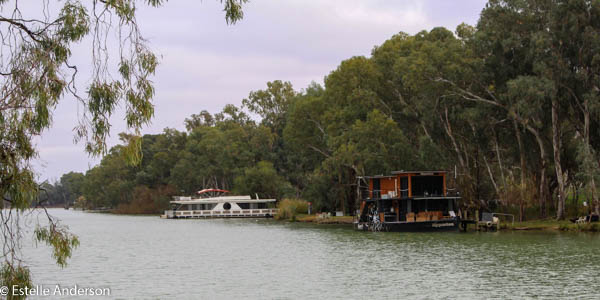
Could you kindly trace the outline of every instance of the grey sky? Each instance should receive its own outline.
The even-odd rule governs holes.
[[[154,117],[151,125],[144,129],[142,133],[159,133],[166,127],[184,130],[183,119],[204,109],[212,113],[218,112],[228,103],[239,105],[250,91],[266,88],[265,82],[279,79],[291,82],[298,91],[313,81],[322,83],[324,76],[336,68],[342,60],[358,55],[369,56],[372,48],[401,31],[412,34],[439,26],[453,30],[462,22],[475,25],[486,0],[449,1],[445,0],[386,0],[254,0],[246,5],[243,20],[232,26],[226,25],[221,5],[218,0],[188,1],[168,1],[161,9],[141,8],[138,19],[142,32],[150,41],[152,49],[162,56],[161,63],[153,80],[156,88]],[[55,110],[53,127],[38,140],[39,159],[33,162],[41,180],[55,180],[68,171],[84,172],[100,160],[91,158],[83,152],[83,144],[73,144],[73,128],[76,124],[78,107],[76,101],[66,97]],[[117,134],[125,129],[122,113],[117,113],[111,120],[113,124],[109,146],[119,143]],[[75,61],[79,62],[91,54],[83,45],[74,49]],[[85,84],[85,73],[78,81]]]

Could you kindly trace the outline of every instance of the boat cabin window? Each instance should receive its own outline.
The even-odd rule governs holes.
[[[184,204],[177,210],[209,210],[213,209],[216,204]]]
[[[408,187],[409,183],[408,178],[407,176],[404,176],[400,178],[400,196],[404,198],[408,197],[409,195],[409,191]]]
[[[381,198],[381,188],[380,179],[378,178],[373,178],[372,181],[373,188],[372,189],[372,198]]]
[[[412,197],[427,196],[443,196],[443,189],[444,185],[443,180],[444,176],[412,176],[411,181]]]

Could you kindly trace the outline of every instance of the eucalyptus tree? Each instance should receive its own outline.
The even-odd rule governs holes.
[[[260,161],[270,158],[273,149],[274,137],[270,129],[263,126],[259,126],[245,113],[238,107],[231,105],[226,105],[221,113],[217,113],[214,117],[207,113],[202,114],[205,120],[215,120],[210,122],[187,122],[195,125],[185,138],[185,143],[176,156],[171,156],[174,160],[169,163],[172,167],[169,172],[169,184],[177,187],[178,191],[190,193],[202,188],[213,188],[232,189],[234,185],[234,179],[244,173],[245,168],[251,167]],[[154,165],[154,157],[150,161],[150,166]]]
[[[215,121],[213,116],[206,110],[202,110],[199,114],[193,114],[188,118],[185,119],[184,122],[186,128],[188,132],[191,132],[194,128],[202,126],[213,126]]]
[[[525,153],[521,139],[520,128],[525,128],[537,143],[539,152],[539,196],[541,217],[546,215],[546,202],[549,197],[547,169],[550,165],[547,137],[551,136],[544,124],[554,122],[554,136],[560,136],[560,130],[556,116],[549,113],[556,104],[549,105],[556,94],[553,81],[546,78],[539,71],[540,58],[535,52],[545,46],[539,41],[542,17],[540,11],[533,8],[535,1],[501,1],[491,0],[486,6],[475,29],[462,25],[457,28],[458,40],[447,34],[443,35],[430,33],[431,37],[446,36],[435,48],[423,46],[423,51],[416,52],[417,56],[406,61],[414,68],[407,75],[408,79],[421,84],[416,87],[417,95],[425,93],[425,99],[438,99],[433,107],[442,109],[441,123],[457,155],[457,160],[465,171],[469,156],[475,163],[475,172],[464,173],[479,174],[479,149],[494,149],[481,155],[491,182],[498,195],[501,191],[500,186],[507,187],[498,136],[511,137],[501,132],[514,128],[519,146],[522,184],[525,177]],[[556,174],[562,175],[560,159],[560,142],[555,142],[554,155]],[[500,180],[496,179],[489,162],[495,156]],[[474,146],[475,154],[471,151],[463,151],[470,145]],[[460,142],[452,135],[470,139]],[[538,1],[542,7],[553,1]],[[447,116],[452,112],[456,117],[452,121]],[[558,180],[559,187],[564,187],[564,180]],[[454,133],[457,128],[463,132]]]
[[[598,54],[600,27],[598,20],[600,5],[598,1],[579,0],[575,1],[550,0],[542,1],[491,0],[482,12],[476,36],[479,53],[484,56],[489,72],[494,75],[488,79],[494,89],[487,94],[472,99],[505,109],[524,128],[535,137],[539,147],[541,166],[540,183],[540,199],[546,200],[547,188],[543,186],[546,179],[545,171],[550,162],[547,148],[551,148],[555,179],[557,183],[558,193],[557,218],[564,219],[564,206],[568,176],[569,170],[564,159],[568,154],[568,144],[581,143],[587,156],[593,148],[589,133],[597,123],[592,116],[598,114],[594,108],[598,102]],[[595,190],[594,176],[588,176],[590,189]],[[592,158],[593,165],[598,165],[598,158]],[[540,202],[543,216],[544,202]],[[550,131],[545,124],[551,124]]]
[[[298,96],[291,83],[276,80],[271,82],[267,82],[267,89],[261,90],[251,91],[248,97],[242,101],[243,107],[256,114],[261,117],[260,126],[260,131],[264,136],[268,135],[272,136],[272,146],[265,159],[273,162],[275,168],[279,173],[286,174],[290,172],[293,168],[290,158],[284,146],[283,132],[289,109]],[[266,131],[269,130],[270,134]]]
[[[118,106],[123,107],[128,130],[137,135],[142,126],[148,123],[153,114],[152,98],[154,94],[154,87],[150,78],[155,72],[158,62],[157,56],[150,50],[139,29],[136,15],[138,2],[155,7],[160,6],[165,1],[159,0],[137,1],[133,0],[115,1],[93,0],[88,3],[77,1],[38,1],[37,8],[31,15],[26,14],[19,1],[0,0],[2,11],[0,18],[0,36],[2,40],[0,60],[0,192],[3,198],[0,216],[3,248],[0,281],[4,286],[31,284],[31,277],[27,268],[20,259],[19,250],[22,236],[21,223],[24,213],[38,195],[38,188],[30,162],[36,157],[36,150],[33,140],[51,126],[53,113],[59,101],[65,98],[77,99],[82,108],[75,129],[75,140],[84,142],[86,151],[93,155],[106,154],[106,139],[110,129],[109,118]],[[53,258],[63,267],[79,240],[47,213],[48,225],[39,224],[35,229],[35,238],[40,242],[50,245],[53,250]],[[74,81],[82,75],[77,72],[83,66],[74,64],[72,58],[74,45],[83,41],[89,42],[91,76],[83,80],[89,83],[82,90]],[[247,0],[220,0],[224,5],[226,22],[233,23],[242,18],[242,4]],[[129,150],[129,161],[136,163],[140,160],[139,149],[141,140],[135,137]],[[113,33],[119,39],[113,44],[107,37]],[[117,53],[113,58],[110,53]]]
[[[165,128],[161,134],[151,135],[144,135],[142,138],[142,161],[136,168],[136,173],[137,183],[146,185],[151,188],[155,188],[167,184],[169,179],[172,166],[175,165],[179,158],[180,152],[184,149],[187,138],[187,134],[171,128]]]
[[[286,155],[288,170],[286,177],[296,189],[296,196],[301,196],[305,197],[305,191],[310,188],[317,189],[319,185],[312,180],[317,177],[314,172],[325,158],[327,136],[324,128],[325,124],[322,118],[327,106],[323,99],[324,90],[322,86],[313,82],[297,96],[297,98],[290,106],[286,115],[286,125],[283,131],[283,135],[284,151]],[[324,203],[324,200],[318,203]]]
[[[339,193],[334,199],[340,199],[337,209],[354,211],[356,176],[365,175],[364,170],[357,164],[358,160],[351,159],[351,154],[355,149],[349,148],[352,131],[352,127],[360,120],[366,121],[369,113],[376,109],[389,118],[393,117],[390,107],[379,94],[381,90],[382,74],[370,59],[363,57],[353,57],[344,61],[325,78],[325,90],[323,96],[326,108],[322,115],[324,129],[327,136],[325,149],[321,153],[324,157],[322,168],[328,172],[337,175],[334,182]]]
[[[552,52],[551,59],[546,56],[541,56],[547,58],[541,68],[553,78],[557,85],[563,105],[569,106],[570,110],[561,115],[568,117],[581,138],[577,141],[580,145],[580,172],[591,195],[596,213],[600,215],[600,208],[599,197],[596,185],[600,174],[600,157],[595,149],[600,148],[600,139],[598,134],[600,115],[600,2],[587,0],[577,0],[575,1],[557,1],[547,12],[547,26],[550,30],[544,32],[543,36]]]
[[[70,172],[61,176],[60,181],[60,185],[64,187],[66,195],[66,199],[67,203],[65,204],[72,204],[78,197],[82,195],[82,186],[85,178],[84,174],[76,172]]]
[[[479,149],[488,149],[489,137],[486,133],[495,122],[490,122],[490,117],[501,120],[494,110],[479,107],[473,103],[458,101],[460,97],[454,93],[450,82],[465,85],[472,81],[473,77],[478,76],[478,65],[469,48],[464,45],[475,29],[462,24],[458,29],[458,37],[445,28],[435,28],[428,32],[422,31],[413,36],[402,33],[396,35],[382,45],[374,49],[372,59],[385,76],[384,91],[380,93],[393,108],[394,118],[413,142],[411,146],[422,151],[419,162],[424,166],[451,169],[457,162],[462,195],[467,199],[481,200],[488,195],[487,182],[482,174],[485,167],[490,170],[488,162],[489,151]],[[493,173],[489,171],[490,180],[498,192]],[[423,156],[425,152],[439,158],[432,162],[428,156]],[[487,205],[484,201],[472,205]]]
[[[248,108],[250,112],[258,114],[261,118],[262,123],[274,129],[274,130],[279,136],[285,125],[285,115],[287,112],[289,107],[297,95],[297,93],[290,82],[283,82],[279,80],[276,80],[271,82],[267,82],[267,89],[263,90],[252,91],[247,98],[242,101],[244,107]]]
[[[275,169],[272,163],[267,161],[261,161],[253,166],[250,166],[244,169],[243,173],[235,177],[234,182],[234,191],[238,194],[257,195],[262,198],[280,199],[292,188],[289,184]]]
[[[126,146],[122,145],[118,145],[111,148],[108,153],[104,156],[99,164],[86,172],[86,178],[83,185],[83,195],[87,200],[90,208],[116,208],[119,203],[128,203],[132,198],[132,193],[135,186],[135,171],[136,167],[130,164],[124,154]]]

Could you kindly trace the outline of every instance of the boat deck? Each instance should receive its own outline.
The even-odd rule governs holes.
[[[170,211],[165,211],[165,215],[162,216],[165,218],[248,218],[273,217],[279,210],[275,208],[268,208],[266,209],[253,209],[231,210],[220,211],[206,210],[192,210]]]

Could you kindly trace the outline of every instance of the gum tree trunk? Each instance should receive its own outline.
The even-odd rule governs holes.
[[[516,120],[513,120],[514,127],[519,149],[520,157],[521,176],[520,181],[521,179],[520,187],[519,216],[519,221],[522,222],[524,221],[524,211],[525,191],[526,183],[525,179],[526,173],[526,168],[525,155],[521,139],[520,131],[517,124]]]
[[[540,174],[539,194],[540,212],[540,217],[543,218],[547,217],[546,206],[548,191],[548,183],[546,177],[546,170],[547,166],[546,151],[541,137],[539,132],[534,128],[530,126],[527,126],[528,131],[529,131],[535,136],[540,152],[541,167]]]
[[[566,196],[565,191],[565,175],[562,170],[561,164],[560,151],[561,145],[559,124],[558,115],[558,103],[557,99],[552,99],[552,129],[553,151],[555,170],[558,183],[559,194],[558,196],[557,219],[562,221],[565,217],[565,200]]]

